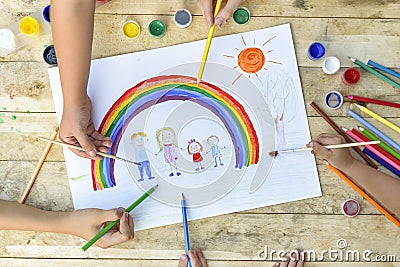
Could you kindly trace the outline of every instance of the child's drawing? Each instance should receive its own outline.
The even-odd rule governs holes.
[[[127,207],[145,190],[157,183],[159,188],[134,211],[135,229],[139,230],[181,222],[180,197],[184,192],[191,211],[190,219],[198,219],[313,197],[321,195],[314,157],[309,152],[293,154],[288,158],[278,159],[268,156],[272,150],[304,146],[310,139],[309,131],[290,26],[290,24],[214,38],[201,83],[196,82],[200,59],[204,49],[204,40],[200,41],[101,59],[92,61],[87,94],[93,99],[93,123],[100,133],[111,138],[113,144],[108,153],[140,162],[142,167],[108,158],[92,161],[78,157],[69,150],[64,150],[68,177],[77,177],[91,173],[91,179],[69,180],[75,209]],[[49,74],[58,120],[62,119],[62,90],[57,68],[49,68]]]
[[[145,138],[148,136],[143,132],[138,132],[131,135],[131,141],[133,142],[135,159],[136,162],[141,163],[138,166],[140,177],[141,178],[136,181],[140,182],[144,181],[144,172],[146,172],[147,178],[150,180],[155,178],[156,177],[152,176],[150,164],[145,145]]]
[[[218,145],[219,141],[219,137],[215,135],[212,135],[207,138],[207,143],[209,144],[211,148],[211,152],[215,163],[214,167],[218,167],[218,163],[217,160],[219,160],[219,165],[222,166],[224,165],[221,160],[222,156],[221,149],[223,148]]]
[[[157,154],[161,152],[162,151],[164,155],[165,163],[168,163],[171,171],[169,175],[171,177],[175,175],[180,177],[181,173],[178,170],[176,161],[178,160],[178,155],[176,150],[177,146],[178,146],[176,137],[175,132],[172,128],[168,127],[164,127],[159,129],[156,131],[156,137],[158,146],[160,150]],[[175,173],[174,175],[174,171],[175,169]]]
[[[193,163],[197,164],[196,165],[196,169],[194,170],[199,171],[204,169],[204,167],[202,165],[203,158],[201,152],[203,151],[203,147],[200,142],[199,142],[194,139],[192,139],[188,141],[188,144],[187,149],[189,156],[190,154],[193,158]]]

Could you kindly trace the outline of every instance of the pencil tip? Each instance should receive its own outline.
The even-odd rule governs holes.
[[[185,194],[181,193],[181,200],[184,200],[184,195]]]
[[[157,184],[152,188],[156,189],[158,186],[158,184]]]

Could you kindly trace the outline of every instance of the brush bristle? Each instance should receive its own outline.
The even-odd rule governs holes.
[[[278,155],[278,151],[273,151],[268,154],[272,157],[276,157]]]

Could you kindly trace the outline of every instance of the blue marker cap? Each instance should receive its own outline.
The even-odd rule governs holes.
[[[50,5],[48,5],[43,9],[42,16],[43,14],[43,19],[48,22],[50,23]]]
[[[312,60],[318,60],[323,57],[325,53],[325,49],[323,45],[321,43],[315,42],[313,43],[312,43],[308,49],[308,57]]]

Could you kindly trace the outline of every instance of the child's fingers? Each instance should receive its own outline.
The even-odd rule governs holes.
[[[215,22],[217,26],[221,26],[223,24],[232,16],[235,11],[243,1],[241,0],[229,0],[226,4],[224,8],[218,13],[216,17]]]
[[[213,12],[214,8],[213,5],[213,1],[207,0],[198,0],[198,5],[201,9],[209,27],[211,27],[214,23],[214,17]]]
[[[102,146],[111,147],[112,143],[112,142],[110,137],[107,137],[101,134],[96,131],[95,131],[90,134],[90,135],[93,139],[93,140],[98,142],[101,143],[97,146]]]
[[[198,257],[199,257],[200,261],[201,262],[203,267],[207,267],[208,266],[207,263],[206,259],[203,254],[200,248],[198,248],[196,249],[197,253]]]
[[[179,262],[178,267],[187,267],[188,259],[186,255],[184,254],[182,254],[179,260]]]
[[[333,152],[327,149],[318,142],[314,141],[311,141],[309,144],[309,148],[310,146],[313,150],[313,154],[316,154],[325,159],[328,159],[331,155],[332,153]]]
[[[199,259],[195,251],[190,250],[188,254],[191,262],[192,266],[200,266],[200,264],[201,264]]]
[[[324,134],[320,134],[316,139],[320,144],[326,145],[330,145],[337,144],[346,143],[345,139],[341,136],[339,135],[335,135],[323,133]]]
[[[76,132],[75,137],[80,145],[85,151],[87,154],[88,155],[93,158],[96,157],[97,153],[97,151],[95,145],[91,141],[87,135],[84,131],[81,131],[77,133]]]

